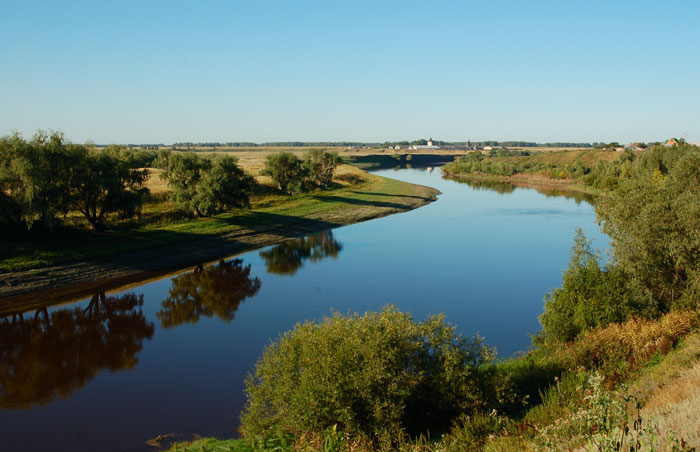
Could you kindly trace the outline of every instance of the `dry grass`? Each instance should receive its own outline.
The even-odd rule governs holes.
[[[630,370],[643,365],[655,354],[666,355],[678,341],[696,328],[700,323],[697,311],[674,311],[657,320],[632,319],[620,324],[611,324],[604,328],[593,330],[582,335],[573,344],[551,346],[552,356],[571,370],[581,366],[588,369],[600,367],[613,382],[625,377]],[[629,365],[621,368],[620,363],[626,363]]]
[[[642,412],[644,417],[648,419],[654,426],[657,435],[661,438],[667,438],[674,437],[682,440],[689,446],[700,447],[700,362],[692,368],[686,371],[676,379],[668,383],[652,396]],[[657,451],[672,450],[668,445],[661,443]]]

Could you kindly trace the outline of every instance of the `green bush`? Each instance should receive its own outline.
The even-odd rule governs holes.
[[[399,312],[393,307],[386,307],[382,312],[348,316],[337,313],[317,324],[309,322],[297,324],[293,330],[284,334],[267,348],[246,382],[248,400],[241,417],[241,431],[246,438],[255,441],[288,435],[298,439],[303,433],[324,431],[336,424],[340,431],[362,435],[382,441],[398,438],[400,432],[415,434],[428,432],[432,434],[444,431],[459,416],[493,409],[499,401],[511,402],[512,396],[505,376],[495,375],[494,366],[483,366],[494,358],[494,352],[483,344],[480,338],[467,339],[456,333],[455,328],[446,324],[444,316],[433,316],[422,322],[415,322],[409,314]]]
[[[650,317],[658,314],[653,301],[635,281],[629,281],[621,268],[613,265],[601,267],[600,258],[593,250],[591,244],[586,238],[582,230],[578,229],[575,236],[571,252],[571,260],[563,275],[562,287],[554,290],[545,296],[544,313],[539,317],[543,328],[543,336],[544,340],[567,341],[572,340],[582,332],[614,322],[622,322],[631,316]]]
[[[274,182],[278,184],[279,189],[286,194],[293,194],[305,191],[308,185],[308,170],[303,161],[291,152],[282,152],[273,154],[267,156],[265,166],[261,173],[271,177]]]
[[[193,153],[172,153],[168,151],[160,154],[157,165],[165,170],[161,178],[166,179],[173,192],[171,198],[181,210],[191,212],[197,216],[208,216],[232,208],[249,206],[249,195],[254,188],[256,183],[254,178],[242,170],[237,164],[237,159],[230,156],[200,157]]]

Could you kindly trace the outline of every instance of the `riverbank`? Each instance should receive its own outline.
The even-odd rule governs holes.
[[[522,188],[532,188],[544,194],[559,195],[563,192],[578,193],[591,196],[595,196],[600,194],[600,190],[584,185],[579,180],[573,179],[554,179],[541,174],[530,174],[522,173],[506,176],[482,173],[465,173],[442,171],[445,176],[452,179],[469,183],[472,182],[478,184],[489,183],[493,182],[507,184]]]
[[[290,197],[267,193],[257,194],[251,201],[251,209],[228,212],[208,218],[155,221],[158,216],[163,216],[162,208],[157,212],[145,209],[144,215],[148,221],[140,225],[118,228],[106,233],[95,233],[85,230],[62,231],[53,236],[20,242],[8,241],[2,244],[3,250],[0,266],[4,271],[0,276],[0,312],[6,313],[77,298],[98,291],[103,291],[161,276],[187,267],[201,264],[240,252],[273,244],[298,236],[411,210],[434,201],[438,193],[435,189],[381,177],[344,165],[337,172],[335,189]]]
[[[392,451],[435,452],[447,450],[473,450],[497,452],[556,450],[590,450],[586,445],[597,444],[596,450],[619,450],[623,448],[602,448],[603,444],[638,446],[643,450],[691,452],[700,445],[700,430],[696,427],[700,416],[700,354],[700,336],[697,311],[673,312],[654,321],[632,320],[588,332],[574,342],[552,344],[531,350],[527,355],[497,363],[496,368],[509,373],[527,400],[523,413],[512,417],[496,412],[463,419],[453,425],[450,432],[438,438],[397,438]],[[292,451],[297,450],[320,450],[322,444],[334,444],[331,450],[373,452],[386,449],[364,438],[337,433],[334,428],[323,432],[310,432],[296,443],[285,442],[284,438],[255,449],[248,440],[205,438],[170,445],[169,452],[232,450],[238,452],[260,450]],[[166,444],[168,437],[155,438]]]

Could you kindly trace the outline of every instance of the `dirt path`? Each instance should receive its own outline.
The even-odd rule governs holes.
[[[310,215],[306,217],[287,217],[256,227],[239,229],[225,234],[171,244],[166,246],[129,253],[110,258],[58,265],[32,270],[0,274],[0,315],[73,300],[99,292],[106,291],[166,275],[187,268],[253,249],[266,246],[311,233],[411,210],[433,201],[438,192],[432,188],[415,186],[421,196],[387,195],[384,203],[350,205],[346,208],[335,210],[329,213]]]

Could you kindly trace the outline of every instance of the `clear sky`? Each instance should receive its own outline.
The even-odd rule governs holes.
[[[700,1],[454,1],[238,1],[0,1],[0,136],[16,130],[29,138],[38,128],[61,130],[75,143],[90,139],[98,143],[170,143],[178,141],[375,141],[429,138],[445,140],[612,141],[654,141],[676,136],[700,142]]]

